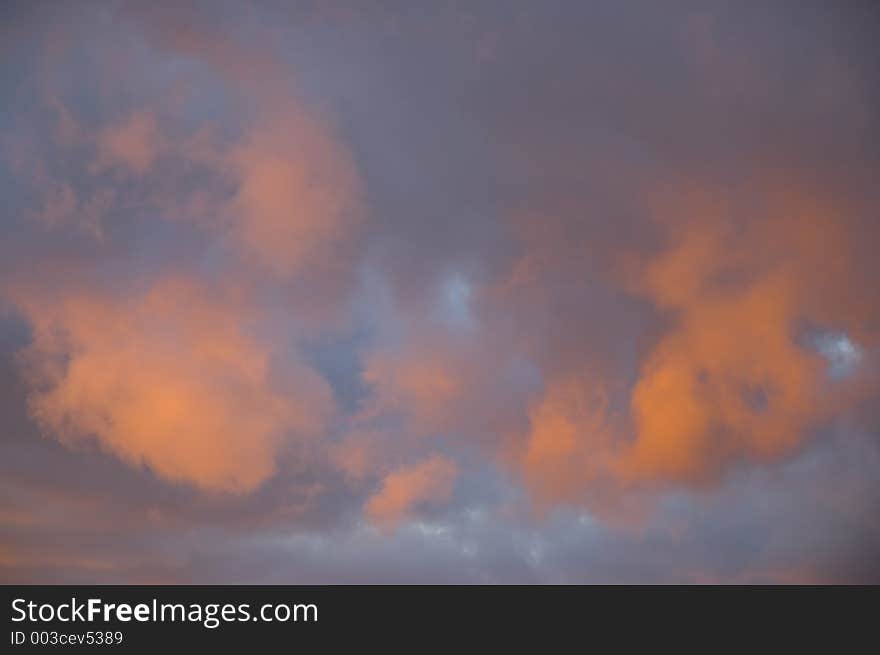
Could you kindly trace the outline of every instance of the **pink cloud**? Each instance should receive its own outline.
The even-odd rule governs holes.
[[[447,502],[453,493],[457,470],[455,462],[441,455],[434,455],[413,465],[395,470],[383,478],[381,489],[367,501],[364,510],[367,516],[385,529],[392,529],[401,521],[407,518],[423,504],[442,503]]]
[[[164,479],[192,484],[209,491],[248,492],[274,474],[277,458],[289,442],[319,436],[333,404],[326,383],[306,367],[285,370],[284,384],[274,381],[270,369],[272,349],[250,335],[249,324],[256,318],[247,303],[232,293],[204,287],[191,280],[168,278],[141,293],[120,297],[83,290],[49,294],[39,300],[32,296],[23,298],[18,305],[33,327],[35,339],[23,355],[31,385],[31,411],[42,427],[72,448],[93,439],[104,449],[134,466],[146,466]]]

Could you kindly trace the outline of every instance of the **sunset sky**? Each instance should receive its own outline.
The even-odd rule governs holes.
[[[880,10],[871,2],[498,1],[444,2],[146,2],[3,1],[0,26],[0,582],[41,583],[701,583],[880,582],[880,41]]]

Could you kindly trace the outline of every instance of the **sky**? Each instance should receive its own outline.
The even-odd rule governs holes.
[[[0,18],[0,580],[11,583],[880,583],[880,78],[877,74],[880,13],[870,2],[525,2],[94,2],[4,1]]]

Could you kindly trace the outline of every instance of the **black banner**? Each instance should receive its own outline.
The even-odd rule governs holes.
[[[870,629],[879,597],[873,588],[624,587],[453,587],[161,586],[47,587],[2,587],[7,629],[5,652],[52,648],[104,651],[199,648],[296,648],[303,646],[342,648],[350,643],[379,648],[393,644],[418,649],[441,644],[471,649],[478,637],[496,642],[526,642],[576,646],[581,651],[600,637],[622,645],[646,639],[677,643],[692,641],[709,629],[716,639],[745,646],[774,633],[787,639],[808,637],[815,644],[839,645]]]

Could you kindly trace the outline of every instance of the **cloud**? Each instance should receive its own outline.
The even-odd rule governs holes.
[[[126,3],[106,12],[96,7],[84,7],[78,19],[71,19],[71,32],[87,29],[88,20],[114,20],[118,30],[81,48],[68,38],[43,47],[34,75],[30,112],[15,115],[22,133],[14,150],[17,176],[33,190],[36,208],[28,214],[55,228],[75,225],[102,239],[113,222],[146,225],[159,221],[189,224],[203,231],[212,244],[229,248],[255,273],[331,296],[325,305],[334,303],[350,286],[358,258],[357,239],[364,212],[360,178],[351,153],[337,135],[332,122],[291,85],[291,71],[271,38],[258,44],[240,44],[240,35],[223,21],[186,26],[199,15],[186,8],[171,13],[165,8]],[[62,80],[80,75],[82,66],[93,68],[86,77],[97,86],[89,103],[84,102],[79,89],[69,87]],[[53,122],[53,130],[43,130],[39,122]],[[126,69],[111,64],[116,59],[126,62]]]
[[[165,480],[193,484],[208,491],[249,492],[275,473],[277,457],[289,443],[319,435],[332,406],[327,383],[305,367],[288,368],[279,382],[272,373],[272,349],[253,336],[249,324],[254,318],[246,304],[227,291],[206,288],[187,279],[164,279],[142,292],[118,297],[87,290],[47,295],[46,300],[24,299],[21,308],[33,327],[33,342],[22,355],[34,390],[30,397],[31,411],[40,425],[67,445],[74,446],[95,437],[102,448],[134,466],[146,466]]]
[[[270,116],[260,119],[256,126],[226,156],[224,163],[233,173],[236,191],[230,210],[233,216],[233,235],[237,244],[252,262],[283,278],[298,275],[317,276],[345,265],[350,259],[350,239],[362,213],[359,201],[359,183],[350,155],[331,136],[327,128],[296,104],[289,103],[284,107],[275,108]]]
[[[14,170],[32,193],[24,218],[40,220],[19,227],[34,232],[34,256],[48,263],[42,273],[22,265],[3,284],[3,295],[30,325],[32,340],[22,359],[31,388],[30,409],[44,431],[77,449],[92,441],[134,467],[146,466],[162,479],[194,485],[207,491],[252,492],[274,475],[283,453],[325,432],[334,408],[331,388],[303,362],[300,339],[310,329],[326,330],[345,309],[357,258],[352,249],[362,214],[358,175],[351,157],[326,121],[278,79],[289,71],[270,46],[238,48],[222,23],[193,31],[192,39],[171,38],[159,14],[151,21],[132,5],[107,13],[96,7],[84,7],[65,34],[84,29],[89,20],[115,20],[118,29],[81,47],[69,38],[44,45],[31,92],[32,112],[15,115],[25,137],[16,142]],[[243,121],[215,121],[203,104],[205,97],[242,108]],[[90,101],[61,80],[78,76],[97,82]],[[242,76],[235,53],[243,52],[254,69]],[[134,266],[112,261],[126,251],[140,262]],[[70,248],[50,251],[80,229]],[[161,242],[159,249],[141,246],[143,237]],[[40,121],[55,124],[56,130],[42,131]],[[111,62],[126,61],[125,72]]]
[[[462,396],[465,385],[460,365],[454,361],[454,355],[417,347],[402,353],[378,352],[372,354],[366,363],[363,375],[364,381],[374,387],[377,398],[375,411],[402,411],[411,419],[415,433],[424,434],[444,428],[454,419],[455,409]]]
[[[870,344],[870,312],[864,301],[852,303],[833,289],[853,289],[865,284],[856,272],[854,242],[858,224],[845,219],[841,207],[811,197],[812,190],[769,177],[733,191],[694,176],[681,183],[667,182],[657,196],[651,195],[646,215],[659,229],[660,239],[645,252],[618,250],[606,270],[598,272],[634,298],[643,298],[662,322],[636,361],[630,382],[620,375],[623,366],[593,347],[604,338],[606,316],[569,314],[567,324],[545,317],[557,338],[547,351],[535,351],[544,389],[530,400],[528,419],[516,432],[512,459],[508,444],[501,443],[500,461],[513,463],[539,506],[562,504],[584,505],[610,521],[638,509],[651,487],[707,489],[718,485],[739,468],[781,461],[810,443],[831,420],[856,410],[860,401],[876,391],[876,382],[861,357],[850,360],[846,376],[840,375],[822,345],[827,334],[856,334]],[[546,242],[554,240],[554,228],[547,228],[538,242],[527,240],[525,254],[513,264],[502,289],[516,288],[503,311],[531,302],[568,273],[578,274],[577,265],[564,258],[567,245],[559,242],[555,258],[546,255]],[[862,346],[845,336],[850,352],[862,352]],[[549,327],[540,322],[533,328],[543,334]]]
[[[678,204],[661,208],[670,245],[645,265],[639,283],[646,296],[661,310],[669,312],[672,326],[645,358],[631,400],[636,436],[625,466],[627,476],[678,480],[693,483],[714,479],[741,461],[776,461],[804,443],[832,411],[844,411],[854,400],[842,393],[845,381],[829,382],[827,361],[797,333],[803,323],[833,321],[847,329],[852,323],[845,314],[830,310],[839,300],[812,281],[818,269],[842,287],[855,283],[834,261],[847,258],[847,226],[835,210],[807,200],[790,203],[791,194],[808,194],[759,182],[751,190],[761,209],[743,210],[726,194],[683,193]]]
[[[143,111],[128,116],[123,124],[106,128],[98,135],[98,159],[108,165],[123,164],[139,174],[147,172],[152,166],[162,145],[154,116]]]
[[[586,489],[591,504],[598,507],[602,488],[614,474],[616,453],[614,428],[607,424],[608,398],[603,389],[579,377],[551,383],[540,398],[535,401],[529,413],[530,427],[527,440],[520,455],[526,483],[541,504],[553,506],[558,503],[580,503]]]
[[[441,455],[434,455],[413,465],[398,469],[390,473],[383,479],[381,489],[368,500],[364,509],[369,518],[386,529],[392,529],[421,505],[446,502],[453,493],[457,470],[455,462]]]

